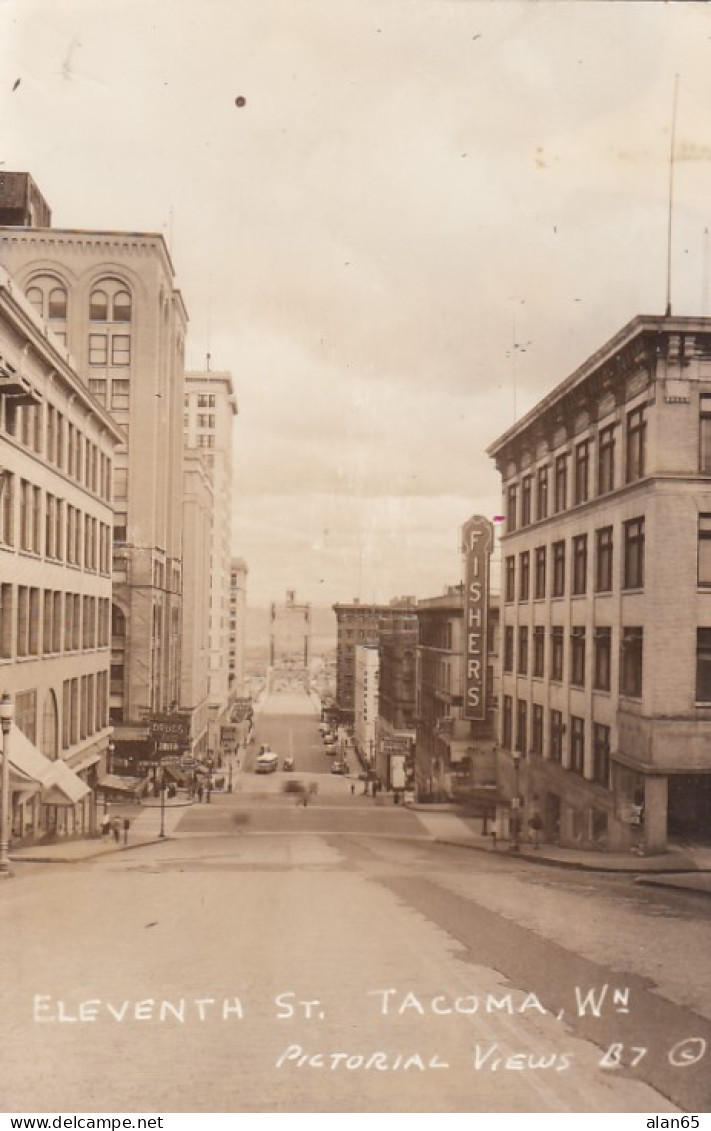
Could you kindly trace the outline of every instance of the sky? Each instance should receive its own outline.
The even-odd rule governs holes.
[[[667,222],[675,75],[679,75],[676,117],[671,292],[674,314],[711,314],[711,15],[705,3],[466,0],[0,0],[2,168],[30,171],[48,200],[56,227],[163,232],[171,248],[178,285],[189,311],[188,366],[232,371],[239,404],[234,443],[233,550],[249,563],[249,604],[264,605],[291,589],[318,606],[351,599],[386,601],[397,595],[434,596],[460,577],[460,527],[473,513],[493,517],[501,510],[499,476],[485,448],[636,314],[662,314],[666,306]]]

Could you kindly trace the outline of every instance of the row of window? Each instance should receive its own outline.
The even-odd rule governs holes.
[[[548,728],[545,734],[545,708],[537,703],[530,704],[530,720],[528,702],[519,698],[516,702],[516,714],[514,720],[514,706],[512,697],[504,695],[502,717],[502,745],[509,749],[514,749],[523,755],[532,754],[544,757],[570,771],[610,789],[610,727],[593,722],[591,758],[587,764],[585,744],[585,721],[582,717],[570,716],[568,727],[564,724],[562,712],[555,710],[548,711]]]
[[[535,626],[530,633],[528,625],[518,627],[516,661],[514,665],[514,629],[511,625],[504,628],[503,669],[505,673],[540,678],[547,678],[553,682],[564,682],[566,657],[565,634],[563,626],[554,626],[547,632],[544,626]],[[641,697],[643,673],[643,628],[636,626],[621,629],[619,680],[620,693],[626,696]],[[592,686],[595,691],[611,691],[612,630],[608,627],[597,627],[592,634]],[[568,648],[568,681],[572,686],[585,687],[588,679],[588,646],[586,628],[579,625],[570,629]],[[548,635],[548,649],[545,643]]]
[[[108,682],[108,671],[100,671],[63,681],[62,730],[62,745],[65,750],[109,725]]]
[[[573,506],[587,502],[594,491],[597,496],[608,494],[619,485],[620,473],[616,448],[616,435],[619,425],[614,423],[599,430],[595,441],[585,439],[577,443],[571,451],[560,452],[553,461],[538,468],[535,473],[524,475],[521,481],[507,486],[506,511],[507,533],[548,518],[550,514],[558,514]],[[634,482],[644,476],[646,455],[646,422],[644,408],[636,408],[627,414],[625,444],[624,483]]]
[[[56,654],[105,647],[109,646],[110,614],[110,599],[34,587],[3,583],[0,587],[0,658],[11,659]]]
[[[506,602],[528,601],[533,593],[533,599],[544,599],[548,594],[548,577],[550,557],[550,597],[563,597],[566,593],[567,567],[567,545],[565,540],[558,540],[550,546],[543,545],[518,554],[518,567],[515,555],[506,556],[504,566],[504,598]],[[625,591],[644,588],[645,521],[642,516],[622,523],[622,559],[621,586]],[[613,527],[608,526],[594,531],[594,563],[593,582],[595,593],[611,592],[614,584]],[[570,591],[573,596],[586,594],[588,587],[588,534],[580,534],[572,538],[570,549]],[[709,566],[711,569],[711,521],[709,527]],[[515,582],[518,568],[518,589]]]
[[[66,420],[63,414],[51,404],[15,407],[9,398],[0,398],[0,429],[33,451],[45,457],[48,462],[106,501],[111,502],[111,460],[71,422]]]
[[[216,406],[216,394],[197,394],[197,408],[209,408],[214,409]],[[189,408],[191,401],[191,394],[185,392],[184,397],[184,407]]]
[[[130,323],[132,316],[132,302],[130,294],[123,283],[117,280],[109,279],[103,281],[91,292],[89,300],[89,317],[91,322],[105,322]],[[42,318],[46,320],[66,322],[68,315],[68,291],[52,276],[35,276],[26,292],[26,297]]]
[[[111,526],[82,511],[54,495],[6,471],[2,480],[2,493],[0,497],[0,545],[38,555],[43,554],[46,559],[78,566],[90,571],[109,575],[111,568]]]

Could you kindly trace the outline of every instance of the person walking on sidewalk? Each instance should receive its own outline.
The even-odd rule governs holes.
[[[122,823],[119,817],[115,817],[111,823],[111,826],[114,840],[116,844],[120,843],[120,838]]]

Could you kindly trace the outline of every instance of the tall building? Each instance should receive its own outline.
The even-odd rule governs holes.
[[[506,530],[503,539],[501,779],[511,797],[519,786],[527,815],[541,815],[545,837],[566,844],[652,852],[664,850],[669,837],[708,837],[711,826],[711,318],[636,317],[489,448],[502,477]]]
[[[147,720],[180,707],[182,552],[182,425],[185,339],[187,316],[180,293],[175,289],[173,267],[163,237],[159,234],[1,226],[0,259],[40,316],[46,319],[54,339],[67,347],[79,375],[98,404],[109,412],[124,436],[116,451],[113,476],[114,528],[112,638],[110,710],[118,756],[140,761],[152,755]]]
[[[378,716],[376,751],[376,771],[380,779],[389,787],[396,781],[404,786],[403,778],[406,763],[409,771],[411,767],[416,735],[415,725],[416,709],[416,668],[418,633],[416,626],[400,629],[382,629],[379,634],[379,675]]]
[[[226,721],[230,695],[229,678],[232,513],[232,485],[234,422],[238,410],[231,372],[213,370],[186,372],[183,413],[184,437],[186,452],[199,452],[212,482],[212,521],[209,535],[210,567],[207,585],[204,589],[204,608],[202,614],[209,624],[208,746],[214,754],[220,747],[220,725]]]
[[[50,834],[82,834],[95,829],[97,783],[105,770],[110,736],[109,695],[111,600],[111,475],[115,448],[125,437],[107,412],[95,402],[75,373],[66,350],[5,270],[0,269],[0,691],[11,694],[15,710],[9,750],[12,826],[15,838],[34,839]]]
[[[456,798],[485,802],[493,809],[497,800],[492,791],[497,785],[496,746],[496,715],[498,684],[496,677],[496,663],[498,640],[498,601],[494,596],[489,600],[488,619],[488,659],[490,668],[486,682],[487,692],[486,720],[480,721],[467,719],[465,709],[465,601],[463,585],[449,586],[444,595],[422,600],[418,604],[419,635],[417,673],[417,728],[415,770],[416,793],[420,800],[442,801]]]
[[[398,631],[417,628],[416,601],[414,597],[394,598],[388,605],[378,604],[362,604],[357,597],[350,603],[338,603],[332,606],[337,618],[336,699],[334,710],[342,723],[353,723],[355,706],[355,650],[358,645],[372,645],[377,647],[381,630]]]
[[[182,645],[180,703],[191,726],[182,743],[197,759],[206,760],[210,752],[210,640],[211,552],[214,516],[214,487],[210,473],[199,450],[186,448],[184,453],[183,548]]]
[[[270,665],[277,665],[286,663],[307,668],[310,661],[311,617],[311,604],[296,602],[295,590],[288,590],[284,604],[272,603],[270,611]]]
[[[232,558],[230,569],[229,641],[229,675],[230,699],[244,695],[244,688],[247,597],[247,585],[248,567],[243,558]]]

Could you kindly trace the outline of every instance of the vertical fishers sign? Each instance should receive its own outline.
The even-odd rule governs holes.
[[[464,718],[484,722],[487,718],[488,617],[490,561],[494,538],[494,526],[486,517],[474,516],[462,527],[462,545],[465,569],[464,614]]]

